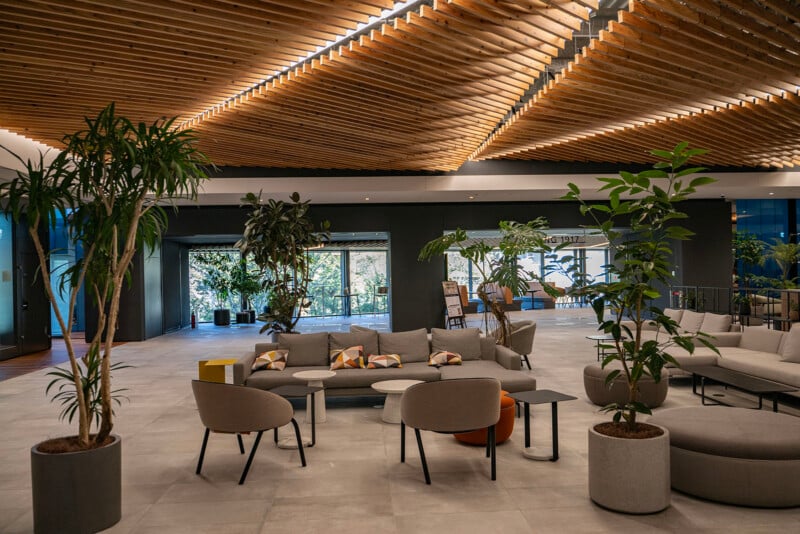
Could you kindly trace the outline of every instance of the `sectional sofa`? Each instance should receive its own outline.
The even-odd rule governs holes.
[[[365,354],[399,354],[402,364],[401,368],[356,368],[338,369],[335,376],[325,380],[326,396],[339,396],[380,395],[369,386],[378,381],[398,379],[411,379],[430,381],[458,378],[493,377],[499,379],[504,390],[512,392],[536,389],[536,379],[521,370],[521,356],[507,347],[496,345],[493,339],[484,337],[477,328],[447,330],[434,328],[429,335],[425,329],[387,333],[359,328],[360,331],[301,334],[280,334],[276,343],[256,343],[255,350],[240,357],[233,367],[234,383],[262,389],[271,389],[281,385],[306,383],[292,375],[297,371],[330,369],[330,351],[361,345]],[[276,349],[289,350],[285,370],[252,370],[252,365],[258,355]],[[461,355],[462,365],[445,365],[437,367],[428,365],[429,356],[436,351],[450,351]]]
[[[696,342],[694,351],[691,355],[678,346],[669,347],[666,351],[677,360],[684,372],[693,365],[715,365],[800,389],[800,323],[794,325],[790,331],[786,332],[771,330],[763,326],[745,326],[731,325],[731,316],[706,313],[699,313],[688,310],[668,310],[664,312],[678,322],[682,330],[688,333],[700,331],[711,335],[710,340],[720,354]],[[648,324],[643,334],[646,339],[655,339],[658,334],[655,324]],[[680,375],[678,370],[671,370],[671,377]],[[662,331],[660,339],[666,339]]]

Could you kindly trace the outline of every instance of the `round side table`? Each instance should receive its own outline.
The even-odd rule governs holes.
[[[323,387],[323,381],[336,375],[336,371],[316,370],[310,370],[308,371],[299,371],[294,373],[293,377],[307,381],[307,386],[312,387]],[[311,402],[315,402],[315,412],[316,422],[321,423],[326,422],[325,394],[324,389],[315,395],[308,395],[306,401],[309,407]],[[311,423],[311,418],[310,411],[306,409],[305,423]]]
[[[410,386],[423,382],[419,380],[387,380],[374,383],[370,386],[377,391],[386,394],[382,416],[382,420],[387,423],[396,424],[400,424],[401,420],[400,403],[400,399],[404,391]]]

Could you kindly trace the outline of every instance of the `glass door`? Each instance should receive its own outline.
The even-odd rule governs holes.
[[[14,277],[12,227],[12,222],[0,214],[0,355],[9,350],[15,350],[16,346],[14,324]]]

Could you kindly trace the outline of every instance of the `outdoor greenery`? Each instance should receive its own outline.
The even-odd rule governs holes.
[[[259,267],[264,278],[261,288],[268,293],[268,310],[257,317],[266,323],[261,330],[275,333],[293,332],[300,315],[299,310],[308,306],[309,262],[308,250],[321,246],[329,235],[329,225],[326,220],[318,231],[308,217],[309,201],[301,202],[298,192],[292,194],[290,203],[272,199],[262,204],[261,197],[249,192],[242,200],[251,210],[243,232],[243,237],[235,244],[245,258],[250,259]]]
[[[502,287],[508,287],[516,297],[523,295],[528,291],[528,281],[539,280],[543,282],[543,277],[538,273],[527,271],[517,259],[522,254],[539,251],[556,251],[546,244],[548,223],[544,218],[540,217],[523,224],[513,221],[503,221],[499,223],[500,236],[498,244],[482,239],[470,238],[465,230],[457,229],[427,243],[420,252],[419,261],[428,260],[454,250],[462,257],[471,262],[474,268],[479,272],[481,280],[478,286],[477,293],[484,306],[484,310],[490,311],[496,322],[496,328],[491,328],[488,315],[484,314],[484,326],[486,333],[495,330],[498,343],[506,345],[510,342],[510,322],[501,304],[490,297],[485,290],[488,284],[495,283]],[[553,296],[557,296],[556,289],[542,282],[544,289]]]
[[[789,277],[791,268],[797,264],[800,257],[800,245],[790,242],[788,243],[776,238],[773,244],[768,245],[767,258],[773,260],[777,264],[781,271],[781,278],[777,283],[777,287],[784,288],[795,288],[797,279]]]
[[[696,177],[686,182],[686,177],[704,170],[698,167],[684,168],[691,158],[706,153],[701,149],[689,149],[687,143],[679,143],[672,151],[654,150],[650,153],[659,160],[652,169],[635,174],[623,171],[618,178],[597,178],[608,197],[608,202],[588,204],[575,184],[569,183],[569,191],[562,199],[580,202],[580,212],[593,220],[589,228],[607,238],[614,259],[606,266],[609,281],[591,283],[575,291],[579,296],[589,298],[598,320],[600,330],[612,337],[611,347],[602,363],[603,367],[617,361],[620,367],[611,371],[606,379],[609,385],[622,373],[625,377],[629,390],[628,401],[624,405],[612,404],[602,408],[614,413],[613,422],[623,424],[626,431],[633,432],[637,429],[636,417],[638,413],[650,414],[650,408],[638,400],[638,382],[642,376],[650,376],[658,383],[666,363],[678,364],[668,351],[671,346],[679,346],[692,354],[694,347],[692,336],[681,335],[676,322],[666,315],[654,302],[672,280],[671,270],[672,242],[690,239],[693,233],[677,223],[688,216],[678,209],[678,204],[696,192],[697,188],[714,181],[708,177]],[[642,327],[648,321],[656,323],[665,337],[658,340],[642,341]],[[703,334],[695,336],[701,343],[717,351]],[[629,226],[629,233],[616,229]],[[610,318],[606,317],[607,308],[614,314]]]
[[[100,112],[96,118],[86,118],[84,128],[63,138],[65,149],[47,166],[42,155],[34,162],[16,156],[24,168],[12,181],[0,184],[0,203],[4,212],[18,223],[25,221],[38,258],[41,279],[62,333],[71,332],[79,290],[84,286],[97,313],[97,329],[83,358],[78,356],[69,334],[64,337],[70,366],[57,379],[71,383],[75,397],[59,385],[55,399],[70,406],[62,411],[62,417],[78,420],[77,442],[80,448],[91,448],[104,444],[113,427],[111,372],[114,368],[111,359],[124,281],[130,274],[131,262],[136,252],[154,248],[166,226],[166,214],[160,204],[179,198],[196,199],[199,184],[206,176],[203,166],[208,159],[194,147],[196,139],[191,130],[175,130],[174,119],[136,124],[116,114],[113,102]],[[47,229],[54,229],[59,216],[69,221],[69,241],[82,244],[83,255],[62,271],[57,285],[52,285],[49,253],[41,239]],[[57,296],[69,295],[66,310],[59,309]],[[99,410],[100,416],[96,434],[90,431]],[[86,383],[99,383],[99,387],[86,387]]]

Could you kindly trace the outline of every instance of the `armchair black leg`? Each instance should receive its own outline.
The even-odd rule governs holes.
[[[532,368],[528,358],[528,355],[521,355],[521,361],[527,366],[529,370],[532,370]]]
[[[300,455],[302,467],[306,467],[306,462],[302,440],[298,423],[296,421],[293,417],[291,421],[295,431],[297,441],[298,449]]]
[[[273,432],[273,435],[274,443],[278,444],[278,428],[276,427]]]
[[[490,444],[491,454],[491,480],[496,480],[496,426],[492,425],[489,429],[488,434],[488,443]]]
[[[251,451],[242,474],[239,481],[239,485],[243,484],[245,480],[247,475],[256,451],[260,442],[263,432],[264,431],[259,431],[257,435]]]
[[[431,481],[423,447],[420,430],[415,428],[415,434],[417,442],[420,455],[421,462],[425,478],[426,484],[430,485]]]
[[[406,435],[405,423],[401,420],[401,434],[400,455],[400,459],[401,463],[405,463],[405,433]]]
[[[245,453],[245,450],[241,434],[237,434],[237,439],[241,455]]]
[[[210,429],[206,428],[205,431],[198,462],[196,470],[196,474],[200,474],[203,462],[207,444],[210,432]]]

